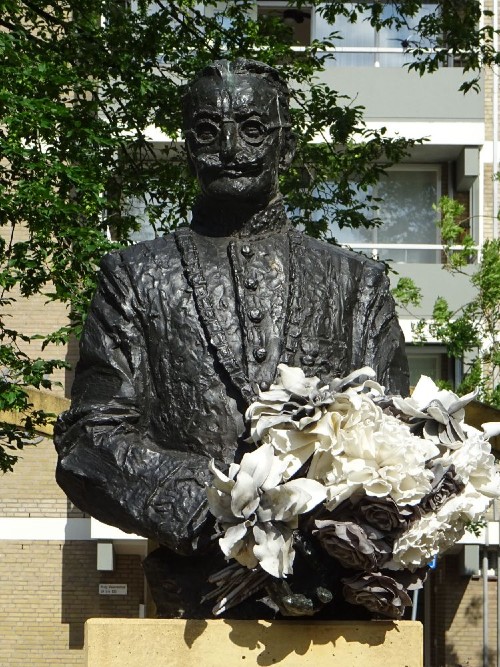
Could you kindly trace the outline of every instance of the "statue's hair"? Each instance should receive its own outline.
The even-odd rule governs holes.
[[[268,64],[258,61],[239,58],[233,61],[223,60],[218,60],[214,61],[203,68],[186,87],[183,97],[183,115],[185,128],[189,118],[189,105],[192,89],[196,84],[200,80],[207,77],[213,77],[221,79],[235,75],[240,75],[249,74],[261,77],[266,81],[266,83],[276,90],[280,108],[280,114],[284,123],[290,123],[289,104],[290,93],[286,82],[278,70]]]

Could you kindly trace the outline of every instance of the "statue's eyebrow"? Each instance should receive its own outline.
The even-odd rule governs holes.
[[[222,119],[222,114],[218,108],[212,106],[210,107],[202,107],[196,110],[193,114],[194,121],[200,117],[206,117],[208,116],[217,120]]]
[[[238,114],[238,116],[243,116],[247,117],[256,115],[257,116],[261,116],[265,114],[267,110],[260,107],[256,107],[245,105],[237,106],[239,105],[234,105],[233,108],[234,113]]]
[[[233,107],[233,112],[238,119],[243,119],[254,116],[260,117],[266,114],[268,110],[261,107],[254,107],[246,105]],[[193,114],[193,121],[197,121],[201,118],[208,118],[218,121],[223,120],[224,114],[217,108],[212,106],[210,107],[203,107],[196,110]]]

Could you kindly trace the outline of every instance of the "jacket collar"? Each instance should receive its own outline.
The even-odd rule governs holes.
[[[288,230],[290,226],[285,210],[282,195],[272,201],[263,209],[252,214],[242,221],[242,214],[230,213],[222,210],[220,206],[201,199],[197,202],[193,210],[192,229],[198,233],[205,236],[243,238],[248,239],[266,236]]]

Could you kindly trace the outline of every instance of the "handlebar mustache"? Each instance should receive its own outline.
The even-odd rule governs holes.
[[[248,158],[243,155],[228,162],[221,160],[217,154],[207,154],[197,156],[196,160],[203,168],[210,169],[240,171],[247,171],[254,170],[261,167],[263,163],[263,160],[259,158]]]

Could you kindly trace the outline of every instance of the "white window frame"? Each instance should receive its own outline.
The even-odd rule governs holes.
[[[408,253],[412,251],[427,250],[436,250],[436,264],[441,263],[441,253],[444,247],[440,241],[439,229],[436,224],[436,242],[431,244],[427,243],[378,243],[377,241],[360,243],[349,243],[341,244],[354,250],[361,251],[371,255],[374,259],[379,260],[380,250],[406,250],[405,260],[396,263],[408,263]],[[441,196],[442,164],[436,164],[404,163],[388,168],[386,173],[403,171],[412,172],[433,171],[436,175],[436,205]],[[377,227],[373,227],[373,233],[376,240],[378,232]],[[439,215],[436,211],[436,219]]]

